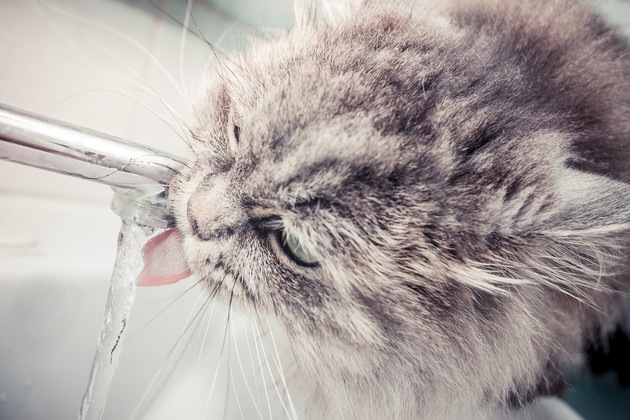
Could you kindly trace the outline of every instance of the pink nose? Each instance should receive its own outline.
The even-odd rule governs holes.
[[[196,236],[202,240],[209,240],[232,235],[243,225],[246,219],[242,209],[235,199],[229,195],[226,181],[219,179],[215,179],[208,183],[201,183],[188,201],[187,214],[192,232]]]

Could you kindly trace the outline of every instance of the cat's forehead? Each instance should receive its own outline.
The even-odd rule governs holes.
[[[355,19],[337,24],[308,24],[296,26],[286,35],[271,39],[254,40],[249,49],[226,60],[219,72],[234,105],[248,107],[276,94],[282,98],[294,92],[298,93],[302,102],[317,102],[318,96],[325,90],[327,100],[343,99],[356,105],[360,98],[365,97],[398,73],[408,76],[406,68],[412,67],[416,78],[422,78],[425,74],[432,73],[438,61],[435,53],[452,40],[452,35],[436,28],[432,21],[422,22],[413,22],[413,31],[409,30],[410,17],[393,14],[367,15],[365,19]]]
[[[235,182],[248,181],[241,186],[257,192],[273,189],[284,191],[289,197],[310,195],[339,187],[355,174],[366,170],[387,176],[403,163],[405,150],[413,133],[410,127],[416,126],[435,74],[434,43],[426,30],[410,36],[399,32],[395,21],[381,19],[378,24],[356,24],[348,26],[300,28],[277,40],[255,44],[249,51],[226,62],[214,88],[213,120],[206,123],[221,127],[220,136],[228,137],[236,129],[240,138],[237,150],[233,150]]]
[[[366,116],[341,115],[336,118],[311,124],[281,133],[277,133],[280,137],[254,142],[246,155],[239,156],[235,162],[235,174],[242,182],[243,191],[254,197],[272,197],[287,205],[319,199],[336,199],[355,186],[361,177],[361,182],[365,181],[371,176],[375,178],[392,173],[399,164],[402,151],[398,139],[385,136],[373,126],[372,121]]]

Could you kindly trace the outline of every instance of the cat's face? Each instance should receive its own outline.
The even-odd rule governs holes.
[[[445,190],[462,187],[450,182],[460,151],[438,134],[423,113],[436,103],[435,89],[441,68],[435,64],[448,35],[438,44],[433,26],[409,35],[397,19],[381,18],[322,31],[316,26],[295,29],[288,37],[270,44],[256,45],[247,55],[230,60],[208,91],[208,101],[198,111],[194,148],[198,159],[173,182],[170,203],[184,237],[188,260],[192,271],[225,301],[276,317],[288,334],[300,365],[321,384],[345,396],[346,401],[357,395],[370,399],[370,391],[395,393],[386,399],[413,401],[410,407],[435,394],[436,389],[455,389],[459,380],[456,371],[470,371],[464,365],[481,366],[473,359],[494,355],[467,348],[472,341],[495,329],[495,323],[513,323],[500,318],[507,303],[464,286],[451,278],[463,264],[459,249],[472,242],[480,249],[486,248],[485,237],[463,226],[444,199]],[[503,346],[513,355],[534,353],[531,343],[516,349],[516,344]],[[481,399],[485,391],[483,384],[473,389],[467,385],[466,398]],[[430,391],[419,396],[413,382]],[[530,324],[530,318],[512,324]]]
[[[610,214],[622,223],[627,213],[608,210],[620,206],[613,185],[565,168],[571,133],[536,104],[515,104],[515,97],[530,98],[531,85],[515,61],[488,72],[489,53],[483,50],[471,51],[459,32],[440,21],[418,23],[405,14],[366,14],[337,25],[305,24],[279,40],[257,44],[245,55],[226,59],[198,112],[193,134],[196,159],[173,183],[169,201],[182,234],[191,271],[227,301],[275,317],[288,333],[300,362],[319,382],[337,378],[337,388],[373,391],[375,382],[396,398],[415,398],[414,407],[439,394],[446,398],[475,401],[504,400],[521,384],[526,390],[538,381],[546,365],[550,337],[538,312],[542,307],[539,288],[514,289],[532,273],[521,263],[537,253],[550,243],[538,232],[587,226],[574,210],[588,182],[600,186],[602,205],[587,216],[597,224]],[[558,322],[571,322],[557,315]]]
[[[260,67],[251,63],[245,71],[235,64],[238,77],[224,73],[209,90],[208,104],[200,110],[202,122],[195,130],[197,162],[174,183],[173,202],[181,230],[188,236],[187,245],[192,269],[213,284],[219,282],[228,294],[234,293],[234,299],[285,319],[288,326],[316,335],[332,335],[354,343],[363,343],[376,332],[373,317],[366,317],[356,300],[366,280],[375,276],[373,262],[383,260],[379,266],[392,264],[381,249],[384,231],[397,228],[387,211],[405,181],[402,147],[403,138],[394,133],[385,136],[376,126],[373,105],[375,87],[360,70],[339,74],[330,67],[330,57],[314,57],[313,44],[295,52],[295,47],[284,56],[266,60],[259,59]],[[252,54],[241,59],[243,65],[256,58]],[[348,324],[365,323],[365,329]],[[403,224],[398,227],[403,232],[407,229]]]
[[[184,236],[190,267],[212,289],[217,286],[224,299],[276,316],[293,338],[315,343],[311,351],[330,352],[330,358],[345,360],[350,370],[366,369],[365,361],[359,362],[355,352],[385,357],[419,327],[432,334],[445,335],[441,315],[449,305],[446,290],[454,297],[458,293],[439,272],[441,264],[431,245],[434,214],[442,212],[431,191],[444,181],[443,168],[449,168],[450,155],[431,144],[432,134],[417,124],[419,108],[430,102],[434,67],[426,65],[431,59],[420,55],[431,43],[430,36],[406,39],[395,22],[381,21],[378,26],[356,25],[326,33],[318,32],[315,26],[297,29],[287,39],[254,47],[253,52],[229,62],[208,91],[208,102],[198,110],[198,123],[194,130],[196,161],[173,182],[170,202]],[[400,47],[396,54],[381,50],[385,43]],[[406,68],[412,58],[423,58],[412,68]],[[362,365],[351,368],[351,359]],[[415,93],[401,96],[401,90]]]

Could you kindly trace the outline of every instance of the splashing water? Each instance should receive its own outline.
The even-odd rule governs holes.
[[[104,414],[107,398],[120,356],[124,337],[136,291],[135,280],[141,271],[143,266],[142,255],[142,245],[155,233],[156,229],[138,225],[123,219],[121,230],[118,242],[118,250],[107,301],[104,320],[101,332],[98,339],[96,351],[87,388],[82,401],[79,414],[79,420],[100,420]]]

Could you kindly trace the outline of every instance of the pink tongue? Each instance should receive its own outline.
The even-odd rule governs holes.
[[[182,236],[180,232],[176,229],[168,229],[163,232],[150,239],[144,246],[142,251],[144,267],[136,281],[137,286],[158,286],[170,284],[177,282],[191,275],[191,273],[184,255]]]

